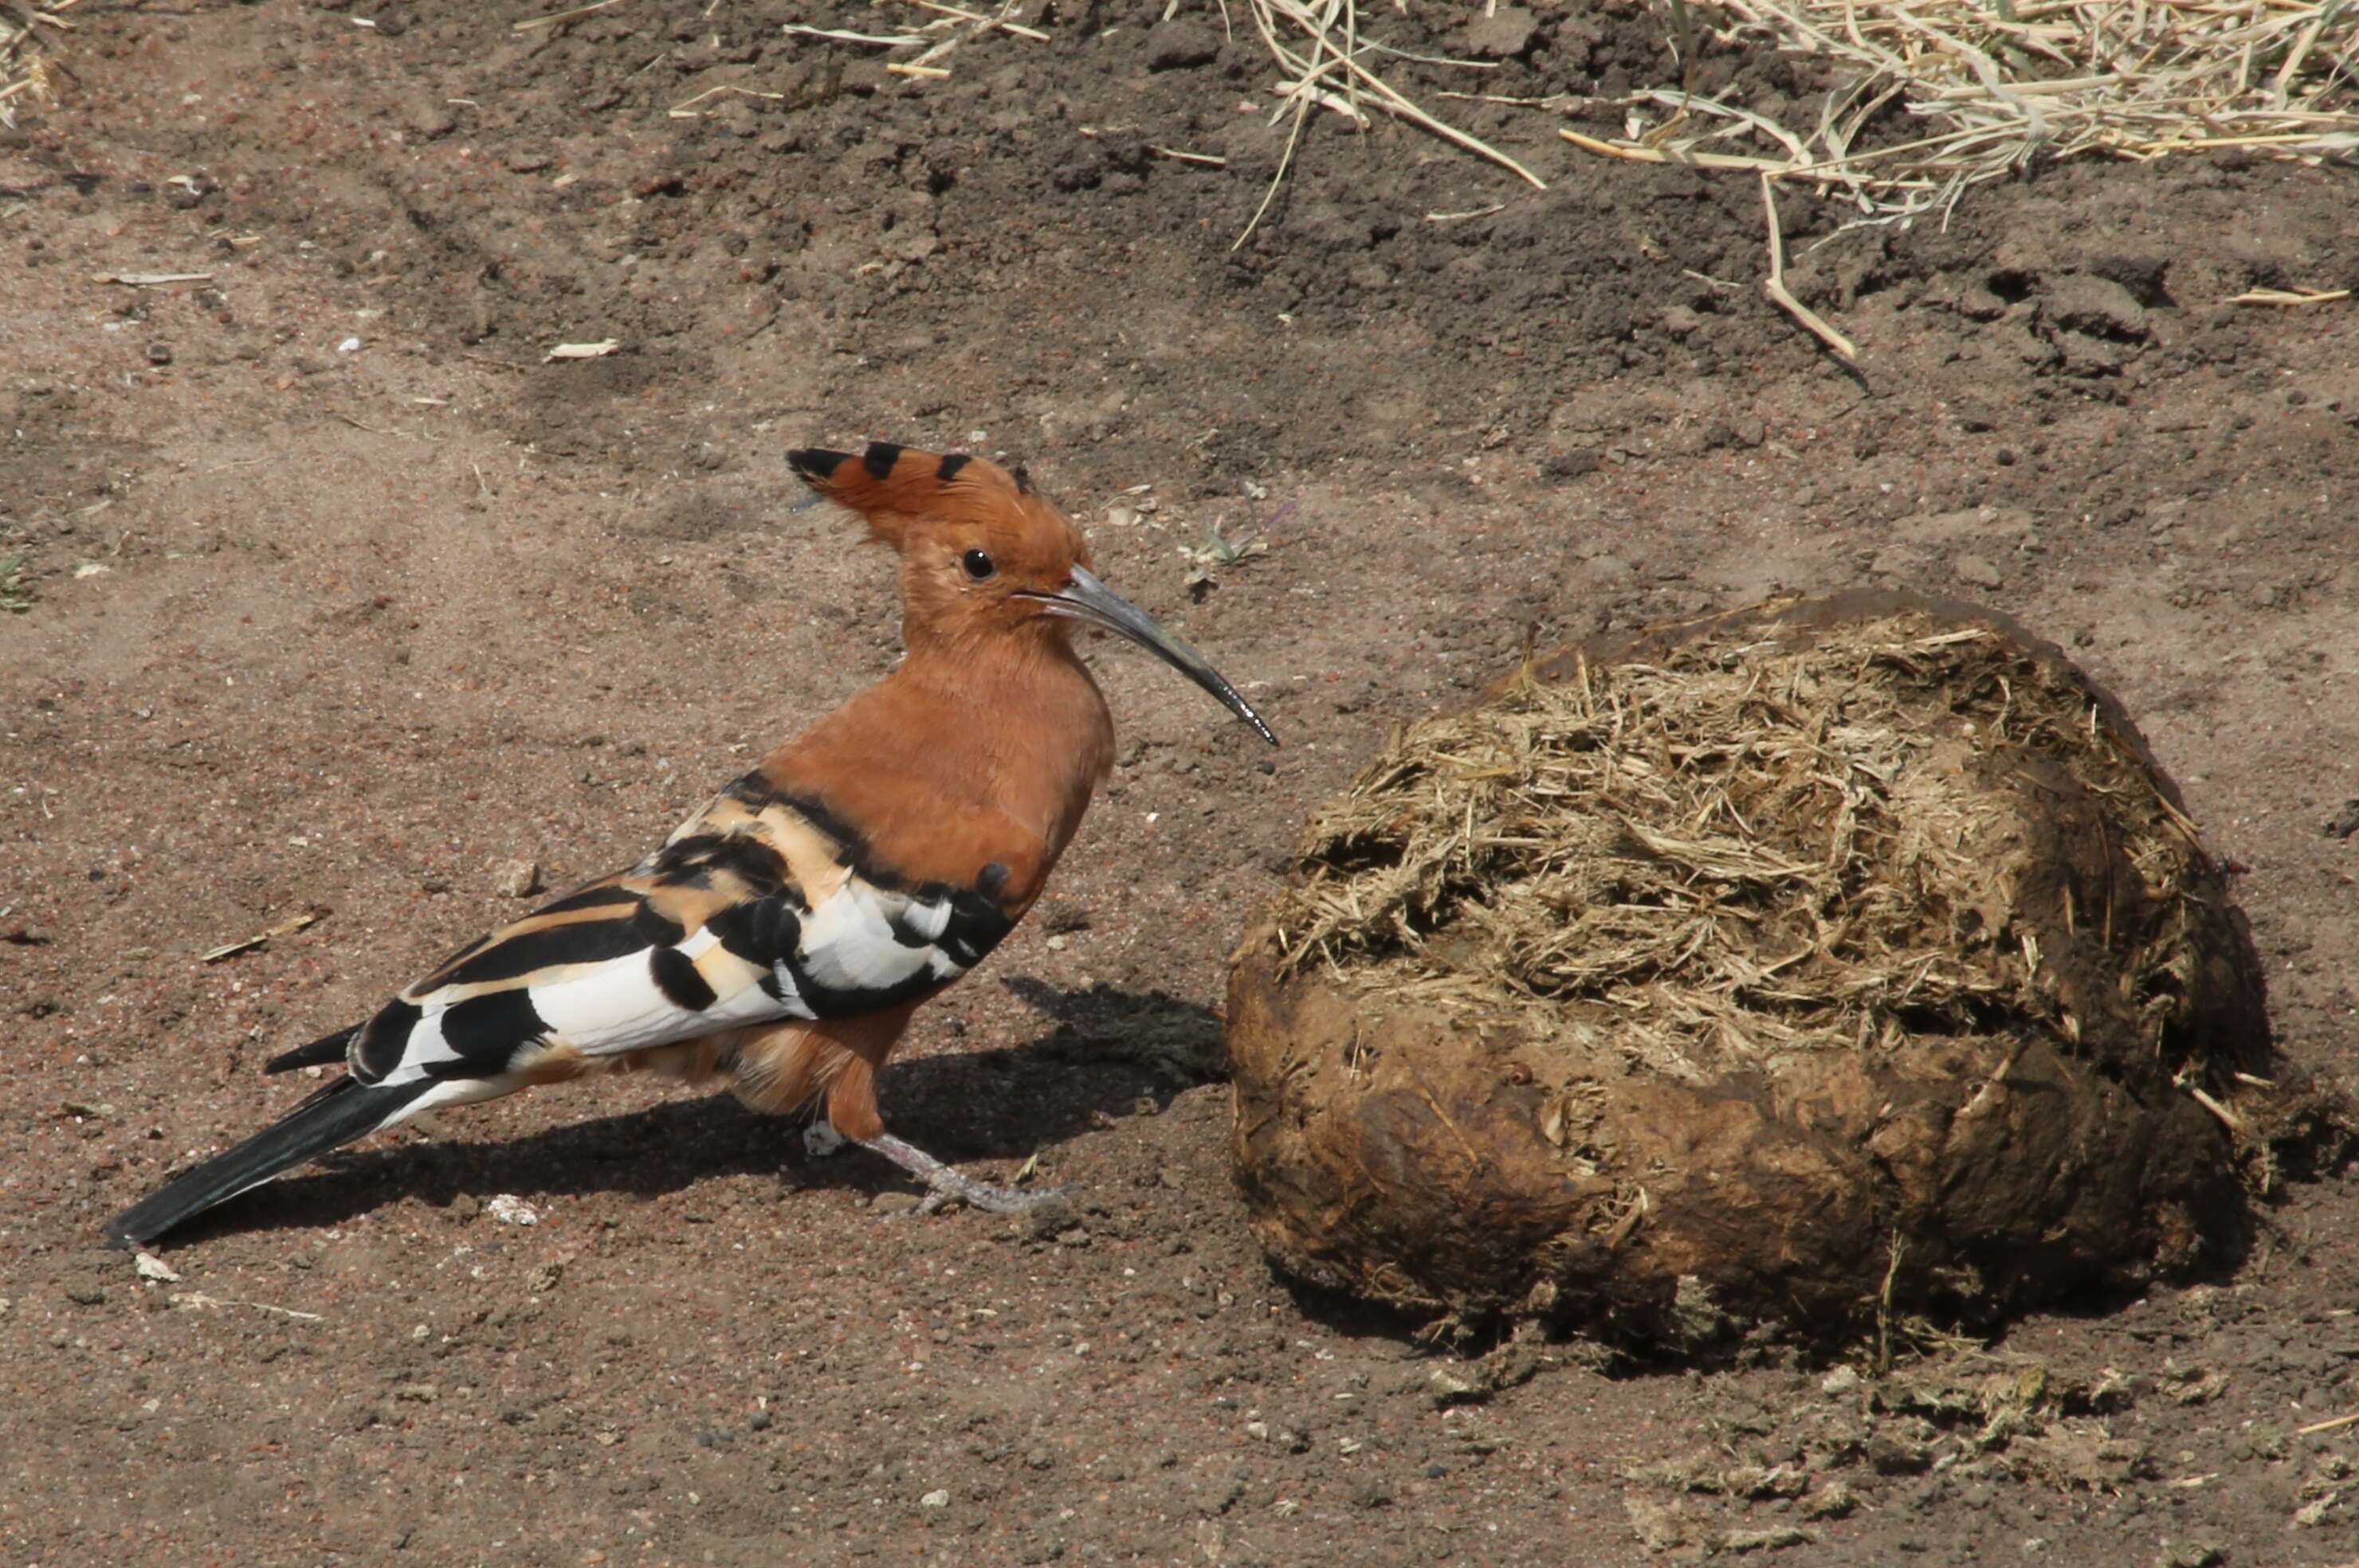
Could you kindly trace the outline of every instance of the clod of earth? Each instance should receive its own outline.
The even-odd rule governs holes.
[[[1473,708],[1409,725],[1307,827],[1292,881],[1234,956],[1226,1032],[1235,1088],[1234,1150],[1258,1239],[1288,1274],[1408,1310],[1541,1316],[1624,1340],[1679,1350],[1765,1325],[1822,1340],[1922,1316],[1990,1323],[2034,1303],[2233,1252],[2244,1226],[2239,1173],[2301,1092],[2272,1060],[2260,966],[2223,877],[2126,713],[2059,651],[2001,617],[1954,602],[1863,593],[1766,604],[1560,653],[1518,671]]]

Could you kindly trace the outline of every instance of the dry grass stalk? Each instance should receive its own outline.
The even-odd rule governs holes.
[[[2299,289],[2254,288],[2231,297],[2228,303],[2286,307],[2301,307],[2336,302],[2352,298],[2354,291],[2349,288],[2325,290]]]
[[[1848,364],[1857,364],[1858,353],[1853,342],[1792,294],[1784,282],[1784,251],[1781,224],[1775,199],[1775,177],[1764,172],[1760,181],[1767,227],[1769,270],[1761,286],[1766,296],[1794,318]]]

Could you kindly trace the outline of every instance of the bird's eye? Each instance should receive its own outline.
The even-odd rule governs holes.
[[[995,566],[991,557],[982,549],[970,549],[962,557],[962,564],[969,578],[978,581],[989,579],[995,574]]]

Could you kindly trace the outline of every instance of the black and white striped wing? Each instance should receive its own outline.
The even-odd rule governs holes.
[[[994,899],[1006,872],[987,865],[973,888],[903,884],[886,870],[865,864],[864,847],[821,807],[780,797],[749,779],[683,824],[663,849],[630,871],[585,886],[469,946],[390,1002],[353,1038],[346,1055],[355,1076],[367,1083],[448,1082],[456,1093],[572,1058],[603,1058],[678,1044],[729,1029],[779,1021],[850,1017],[930,994],[975,965],[1014,925]]]

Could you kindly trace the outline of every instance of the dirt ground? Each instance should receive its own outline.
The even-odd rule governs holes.
[[[2359,1225],[2339,1173],[2288,1186],[2238,1271],[2024,1322],[1990,1351],[1917,1361],[1650,1369],[1562,1339],[1431,1351],[1404,1325],[1288,1291],[1251,1246],[1229,1174],[1215,1043],[1223,958],[1305,815],[1397,720],[1458,697],[1541,643],[1791,589],[1923,585],[1983,598],[2070,646],[2136,713],[2239,879],[2287,1054],[2333,1076],[2359,1062],[2359,308],[2232,306],[2245,287],[2359,285],[2353,174],[2238,157],[2059,167],[1969,198],[1949,227],[1829,236],[1841,214],[1789,197],[1795,287],[1863,344],[1851,374],[1759,297],[1759,197],[1751,180],[1595,161],[1554,127],[1619,128],[1608,98],[1668,74],[1661,24],[1625,0],[1469,38],[1466,6],[1368,7],[1402,47],[1497,50],[1483,92],[1582,95],[1572,112],[1451,101],[1468,125],[1525,157],[1547,191],[1400,126],[1312,118],[1290,184],[1235,251],[1279,156],[1266,57],[1199,0],[1034,5],[1048,38],[971,37],[927,80],[780,23],[898,30],[931,19],[917,6],[642,0],[527,35],[516,6],[402,0],[346,9],[274,0],[192,10],[85,3],[56,36],[61,96],[0,136],[0,795],[1,1550],[11,1563],[1636,1563],[1742,1553],[1814,1563],[2334,1564],[2359,1558],[2359,1426],[2299,1430],[2359,1409]],[[1082,1222],[1046,1237],[972,1212],[918,1217],[897,1173],[713,1098],[597,1082],[457,1114],[255,1195],[166,1249],[168,1281],[96,1245],[106,1215],[300,1092],[257,1074],[265,1054],[345,1022],[520,902],[495,891],[495,862],[528,859],[555,887],[627,863],[759,751],[890,666],[897,630],[887,562],[798,500],[782,449],[879,437],[1015,457],[1093,529],[1103,575],[1210,652],[1287,739],[1275,754],[1161,667],[1110,646],[1096,660],[1124,729],[1119,767],[1039,914],[930,1011],[884,1096],[899,1131],[975,1169],[1080,1184]],[[1810,69],[1721,45],[1700,83],[1755,102],[1807,100]],[[1185,547],[1260,524],[1268,547],[1190,587]],[[319,907],[314,925],[211,964],[199,956]],[[548,362],[552,345],[613,339],[607,358]]]

